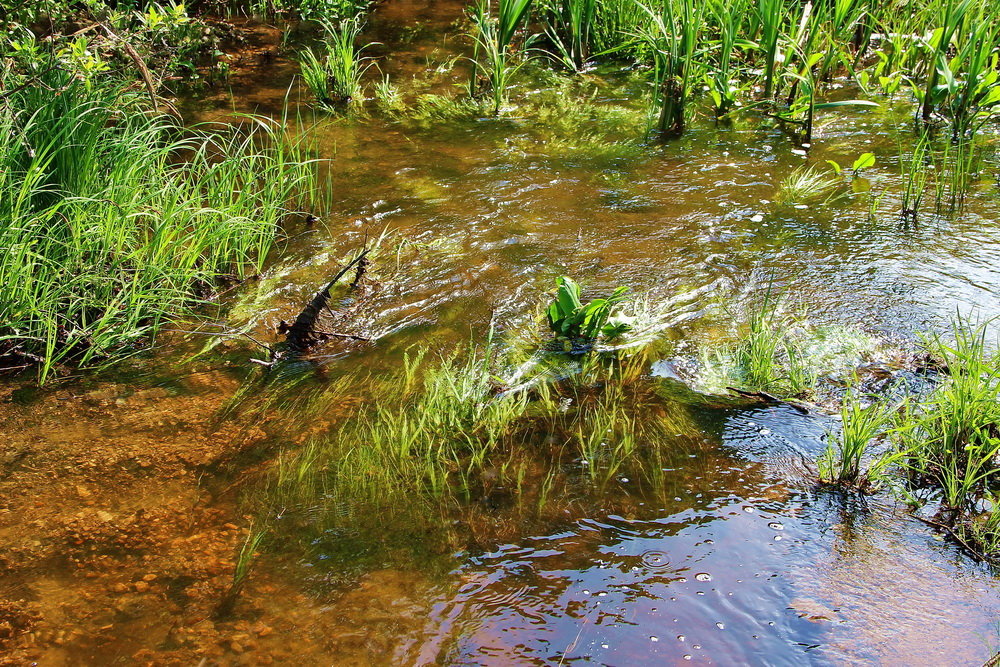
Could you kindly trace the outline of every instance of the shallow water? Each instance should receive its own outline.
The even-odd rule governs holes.
[[[312,129],[320,155],[331,158],[332,213],[315,228],[293,227],[286,247],[260,281],[235,296],[227,323],[271,342],[278,319],[290,320],[344,259],[386,228],[408,244],[373,268],[382,283],[357,315],[372,344],[332,344],[324,351],[327,380],[357,368],[393,368],[408,345],[419,342],[446,351],[498,324],[502,332],[524,327],[558,274],[573,275],[594,295],[619,286],[674,304],[669,337],[679,345],[727,338],[733,317],[772,283],[809,309],[812,318],[912,341],[919,332],[944,329],[954,312],[1000,314],[1000,203],[994,178],[980,179],[957,216],[938,215],[928,206],[915,226],[900,224],[899,141],[909,142],[909,109],[904,105],[823,117],[807,157],[771,124],[746,118],[727,128],[700,119],[682,139],[660,147],[631,143],[642,131],[641,106],[620,113],[576,119],[558,132],[530,119],[398,122],[367,118],[322,121]],[[379,528],[327,526],[328,499],[321,497],[278,518],[279,544],[261,558],[266,576],[290,581],[320,607],[302,623],[329,638],[315,641],[303,662],[435,664],[686,664],[779,664],[873,662],[888,664],[982,664],[1000,645],[998,580],[884,496],[862,501],[813,488],[811,462],[822,449],[830,418],[785,407],[704,406],[671,385],[655,364],[646,379],[663,390],[661,409],[689,412],[700,429],[690,450],[677,451],[649,485],[624,472],[599,489],[572,489],[535,514],[504,503],[475,502],[415,527],[388,516]],[[375,11],[371,31],[383,70],[404,80],[461,51],[454,26],[462,4],[389,1]],[[832,159],[847,164],[864,151],[874,152],[879,162],[866,173],[874,193],[801,208],[775,204],[779,182],[796,166]],[[234,99],[208,97],[186,105],[201,120],[225,119],[233,108],[277,114],[292,83],[295,67],[281,59],[233,82]],[[176,369],[118,378],[122,387],[167,386],[184,411],[206,422],[235,392],[231,366],[246,363],[247,349],[211,353],[226,379],[191,388]],[[264,467],[274,451],[294,451],[311,425],[289,436],[298,408],[291,402],[269,414],[268,424],[284,424],[266,447],[246,457]],[[634,84],[626,77],[593,75],[574,85],[593,92],[596,108],[613,107]],[[178,443],[192,423],[154,414],[146,438]],[[118,436],[83,412],[70,430],[100,441]],[[25,421],[41,441],[68,437],[58,423]],[[128,424],[139,401],[126,389],[109,395]],[[110,639],[87,655],[105,660],[136,644]],[[220,488],[242,475],[239,460],[225,469]],[[993,167],[992,135],[984,140],[985,174]],[[269,609],[291,618],[298,603],[288,600]]]

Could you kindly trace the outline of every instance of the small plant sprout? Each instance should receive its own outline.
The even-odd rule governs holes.
[[[875,165],[876,160],[874,154],[870,153],[863,153],[854,161],[849,169],[854,176],[858,176],[862,171]],[[841,175],[844,168],[837,162],[832,160],[825,161],[830,165],[837,175]]]
[[[852,164],[851,169],[855,176],[859,175],[861,171],[862,171],[875,165],[876,159],[873,153],[867,152],[858,157]]]
[[[864,153],[855,160],[849,168],[852,180],[851,184],[852,188],[855,192],[867,191],[870,187],[870,183],[864,178],[860,176],[862,171],[874,165],[876,161],[874,154],[870,153]],[[844,169],[840,164],[833,160],[826,161],[837,175],[843,175]]]

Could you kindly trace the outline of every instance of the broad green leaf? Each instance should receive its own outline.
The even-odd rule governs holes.
[[[873,153],[867,152],[869,153],[864,153],[856,159],[852,165],[852,169],[856,172],[870,167],[874,165],[876,161],[876,159]]]

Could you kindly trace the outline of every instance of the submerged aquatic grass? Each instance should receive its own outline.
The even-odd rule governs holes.
[[[726,383],[745,389],[775,392],[787,396],[800,396],[808,394],[812,389],[815,378],[806,360],[803,345],[796,335],[799,322],[787,312],[784,299],[768,285],[760,303],[750,308],[747,319],[739,339],[729,348],[714,351],[714,361],[706,361],[706,365],[721,367]]]
[[[378,508],[382,516],[440,511],[431,509],[478,502],[492,489],[503,488],[511,503],[533,506],[557,483],[600,487],[612,482],[624,467],[633,466],[637,477],[648,449],[665,447],[697,429],[678,414],[642,413],[633,409],[637,401],[648,401],[649,359],[642,348],[572,356],[531,348],[501,346],[491,339],[481,346],[473,344],[453,356],[436,357],[421,349],[406,356],[397,374],[353,378],[368,387],[369,401],[351,408],[328,433],[312,438],[298,453],[280,456],[267,503],[291,507],[307,503],[333,503],[339,508]],[[568,477],[559,468],[572,465],[578,471]],[[364,521],[355,515],[348,521]]]
[[[232,614],[244,587],[249,577],[259,550],[266,536],[266,531],[259,529],[255,530],[252,526],[236,555],[231,583],[223,595],[215,610],[215,617],[220,618],[225,618]]]

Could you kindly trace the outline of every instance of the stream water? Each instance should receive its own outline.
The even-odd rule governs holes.
[[[560,274],[572,275],[596,295],[623,284],[653,300],[670,300],[674,314],[669,334],[679,345],[725,338],[731,317],[770,286],[789,294],[820,323],[853,325],[896,340],[913,341],[920,332],[944,330],[954,313],[1000,314],[1000,205],[988,137],[983,172],[958,215],[922,214],[916,224],[901,225],[900,153],[911,150],[910,110],[905,104],[822,116],[808,156],[772,123],[743,118],[726,128],[702,118],[682,138],[662,147],[631,143],[642,129],[642,104],[629,100],[638,87],[626,74],[590,73],[570,85],[590,96],[584,110],[567,105],[546,119],[386,121],[376,117],[323,121],[311,129],[319,154],[332,159],[329,180],[334,211],[314,228],[297,227],[262,279],[235,296],[227,324],[273,341],[276,320],[290,319],[351,252],[387,229],[409,245],[363,314],[375,344],[331,346],[325,372],[335,377],[359,366],[375,369],[397,365],[402,351],[416,343],[446,351],[486,332],[492,319],[505,328],[520,327]],[[522,521],[517,510],[485,504],[415,530],[387,520],[382,527],[327,528],[318,517],[325,500],[289,509],[280,547],[261,555],[261,569],[321,602],[313,617],[327,639],[302,660],[330,664],[613,664],[983,664],[1000,647],[1000,585],[988,568],[973,561],[887,495],[863,499],[814,487],[808,466],[822,450],[830,419],[780,405],[699,407],[662,362],[647,373],[666,412],[684,403],[698,425],[697,446],[676,453],[663,465],[655,493],[622,473],[596,491],[551,500],[551,508]],[[454,25],[462,10],[460,3],[392,0],[377,7],[369,28],[381,69],[397,80],[407,80],[462,51]],[[865,174],[872,190],[829,203],[779,204],[779,183],[797,166],[833,160],[848,164],[862,152],[874,152],[878,163]],[[189,101],[186,111],[202,120],[224,119],[233,110],[280,114],[296,66],[281,60],[233,81],[233,95]],[[152,381],[169,388],[178,410],[210,411],[234,394],[237,372],[195,388],[160,371],[117,382],[136,391]],[[88,649],[91,659],[107,660],[144,644],[119,638]],[[180,439],[185,422],[167,419],[150,426],[145,438]],[[441,540],[431,532],[477,521],[476,540]],[[59,438],[59,424],[34,425],[41,440]],[[215,351],[239,367],[247,354]],[[87,437],[117,437],[95,426]]]

